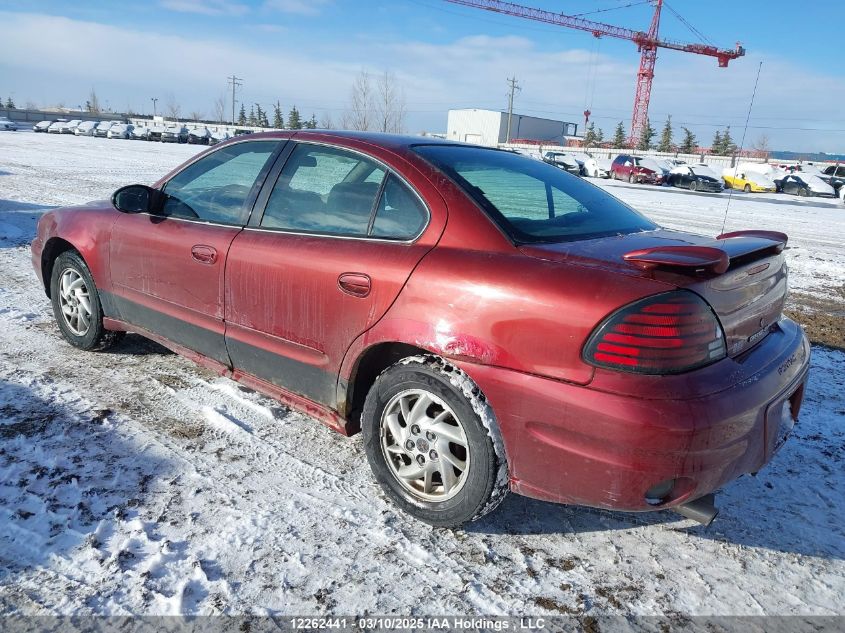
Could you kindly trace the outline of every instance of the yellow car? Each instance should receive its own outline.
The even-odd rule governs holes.
[[[741,189],[747,193],[754,192],[776,192],[776,186],[774,182],[764,175],[745,170],[727,168],[723,172],[723,178],[726,188]]]

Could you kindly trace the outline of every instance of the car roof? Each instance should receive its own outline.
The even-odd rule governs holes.
[[[357,140],[365,142],[388,149],[397,150],[407,149],[419,145],[435,145],[469,147],[475,147],[481,149],[497,149],[483,146],[452,141],[435,137],[394,134],[375,132],[359,132],[357,131],[308,129],[310,130],[291,130],[255,133],[250,135],[250,140],[265,138],[295,138],[299,140],[306,140],[310,138],[322,140],[329,138]]]

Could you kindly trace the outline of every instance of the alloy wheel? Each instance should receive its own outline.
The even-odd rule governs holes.
[[[418,499],[439,502],[445,501],[455,496],[466,482],[470,461],[467,435],[460,421],[451,408],[441,399],[429,392],[421,389],[409,389],[394,395],[383,410],[381,419],[380,440],[383,456],[390,472],[405,489]]]
[[[77,336],[84,336],[90,328],[92,311],[90,296],[84,279],[75,268],[66,268],[62,273],[60,279],[59,296],[61,312],[65,323],[72,333]]]

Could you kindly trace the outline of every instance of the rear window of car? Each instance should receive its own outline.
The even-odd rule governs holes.
[[[657,229],[656,225],[622,202],[594,185],[543,162],[499,150],[468,146],[444,145],[416,145],[413,150],[454,180],[516,243],[538,243],[572,241]]]

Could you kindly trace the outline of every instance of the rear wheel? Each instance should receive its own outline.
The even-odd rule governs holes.
[[[743,189],[745,193],[750,193],[751,191],[751,186],[748,184],[746,184]]]
[[[106,330],[102,323],[102,309],[97,290],[89,270],[83,259],[76,252],[66,251],[58,256],[54,263],[50,283],[53,312],[60,331],[65,339],[73,346],[86,350],[105,350],[117,343],[125,333]]]
[[[490,408],[483,395],[465,373],[436,356],[420,356],[405,359],[385,370],[377,379],[367,396],[362,414],[362,428],[368,461],[379,484],[395,504],[417,519],[438,527],[454,527],[483,516],[497,507],[508,491],[507,471],[501,438]]]

